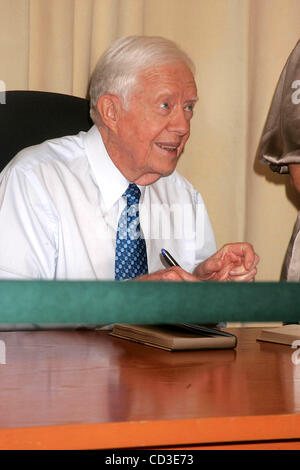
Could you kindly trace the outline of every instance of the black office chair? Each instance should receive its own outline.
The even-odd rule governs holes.
[[[4,94],[0,92],[0,171],[4,168],[9,161],[23,148],[43,142],[44,140],[69,135],[76,134],[81,130],[86,131],[93,125],[89,115],[89,104],[88,100],[68,95],[47,92],[29,91],[8,91]],[[5,330],[60,329],[72,329],[83,328],[83,325],[76,324],[72,325],[48,324],[37,325],[29,324],[4,324],[0,323],[0,331]]]
[[[44,140],[68,135],[77,134],[80,130],[86,131],[93,125],[89,115],[89,101],[85,99],[68,95],[56,93],[33,91],[6,91],[5,98],[1,100],[0,109],[0,172],[15,154],[23,148],[43,142]]]

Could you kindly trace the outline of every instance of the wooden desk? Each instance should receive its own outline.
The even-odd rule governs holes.
[[[0,448],[5,449],[94,449],[137,447],[224,448],[251,448],[300,449],[300,365],[294,365],[291,359],[293,350],[287,346],[255,342],[259,329],[255,328],[230,329],[239,336],[237,351],[204,351],[171,353],[110,337],[107,332],[76,331],[0,332],[0,339],[6,344],[6,365],[0,365]]]

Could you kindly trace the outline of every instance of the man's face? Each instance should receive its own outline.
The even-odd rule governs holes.
[[[114,160],[116,165],[129,180],[141,185],[151,184],[163,176],[171,174],[175,169],[179,158],[190,135],[190,121],[193,115],[193,110],[197,97],[197,90],[193,75],[189,68],[181,62],[173,64],[168,64],[147,69],[140,74],[130,96],[128,110],[121,109],[116,132],[117,142],[117,154]]]

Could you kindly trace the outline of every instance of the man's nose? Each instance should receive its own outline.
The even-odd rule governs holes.
[[[172,132],[176,132],[178,134],[183,136],[190,132],[190,122],[185,115],[185,113],[183,109],[177,108],[174,112],[169,122],[168,130]]]

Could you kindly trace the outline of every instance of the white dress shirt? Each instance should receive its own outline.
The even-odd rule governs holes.
[[[81,132],[77,135],[54,139],[22,150],[0,174],[0,279],[55,279],[78,280],[114,279],[115,243],[118,219],[127,202],[122,196],[129,183],[112,162],[105,148],[99,130],[94,126],[87,132]],[[167,249],[183,268],[190,272],[201,262],[216,251],[215,240],[209,219],[201,196],[184,177],[175,172],[171,176],[161,178],[150,186],[141,186],[140,213],[141,226],[146,242],[149,274],[164,267],[160,254],[162,248]]]

